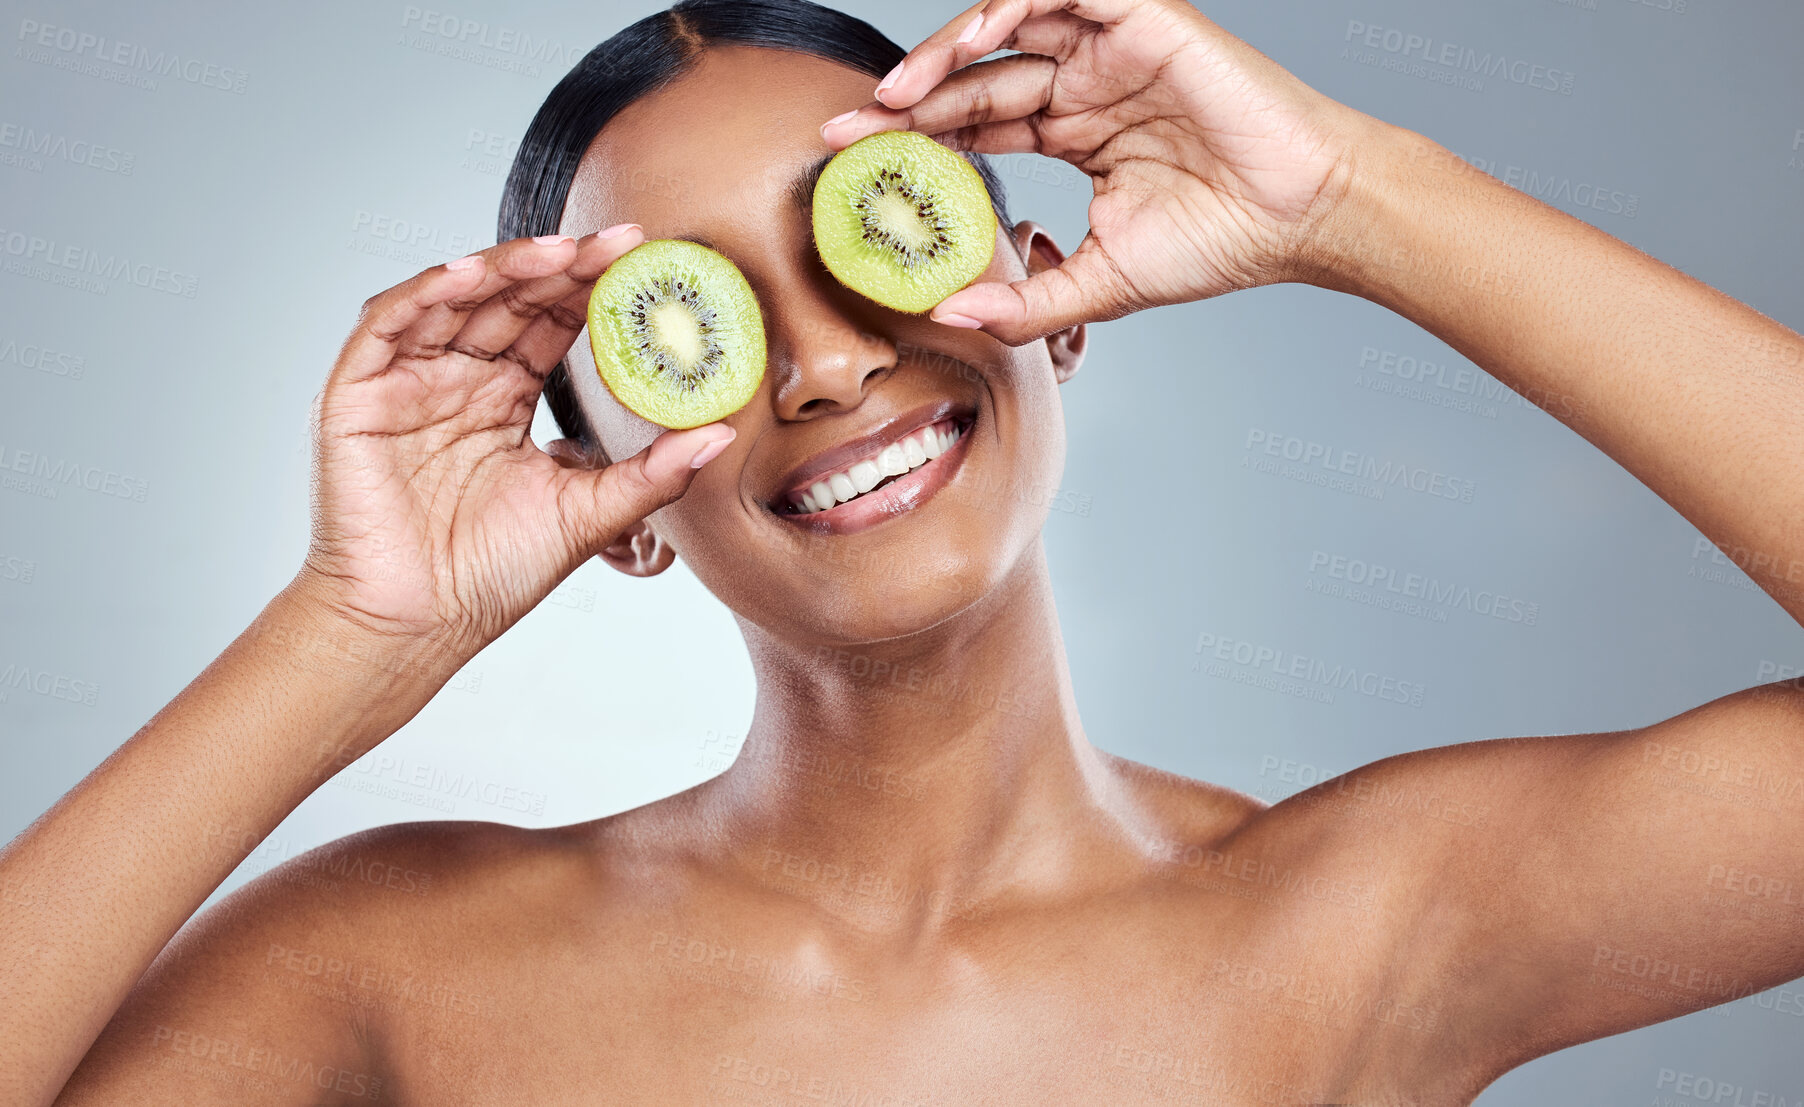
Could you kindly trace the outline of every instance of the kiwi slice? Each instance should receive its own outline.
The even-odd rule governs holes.
[[[736,266],[723,255],[691,241],[666,239],[647,241],[612,263],[596,282],[588,302],[588,330],[598,372],[606,386],[625,407],[651,422],[675,430],[711,423],[745,406],[757,391],[765,371],[766,345],[760,309],[753,290]]]
[[[987,268],[993,256],[997,223],[984,182],[968,161],[928,136],[915,131],[887,131],[867,136],[846,147],[825,166],[812,196],[812,222],[816,246],[824,263],[840,282],[880,304],[905,312],[922,313],[973,281]]]

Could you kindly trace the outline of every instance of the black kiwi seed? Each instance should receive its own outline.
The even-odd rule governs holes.
[[[633,325],[633,334],[640,356],[673,388],[691,392],[703,384],[719,370],[724,359],[724,349],[716,336],[717,315],[681,277],[673,279],[653,279],[635,293],[627,313]],[[657,306],[673,302],[682,303],[695,319],[704,345],[702,355],[691,365],[657,339],[647,317]]]
[[[887,167],[878,171],[854,200],[864,240],[874,246],[892,251],[902,266],[912,268],[932,262],[952,246],[945,220],[938,213],[932,196],[916,189],[899,169]],[[879,200],[892,195],[912,206],[931,236],[925,244],[905,242],[882,223],[875,206]]]

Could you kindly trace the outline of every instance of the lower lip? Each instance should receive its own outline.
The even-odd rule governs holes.
[[[975,426],[974,422],[962,431],[955,445],[927,463],[875,490],[825,511],[802,514],[778,513],[779,519],[815,534],[844,535],[859,532],[917,509],[953,479],[964,457]]]

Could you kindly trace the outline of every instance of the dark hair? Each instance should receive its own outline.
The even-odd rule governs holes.
[[[907,52],[863,20],[805,0],[682,0],[667,10],[641,19],[591,50],[553,89],[529,125],[507,178],[499,212],[497,241],[558,232],[569,189],[583,155],[606,123],[624,107],[686,73],[710,45],[738,44],[789,50],[829,59],[881,79]],[[591,430],[583,417],[565,363],[561,361],[546,381],[544,394],[563,435],[594,447]],[[1010,227],[1002,181],[986,157],[968,154],[989,190],[998,220]]]

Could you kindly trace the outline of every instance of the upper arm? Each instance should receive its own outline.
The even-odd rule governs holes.
[[[1804,974],[1804,690],[1782,682],[1729,694],[1655,725],[1609,733],[1515,739],[1433,751],[1464,792],[1490,799],[1491,826],[1445,857],[1430,893],[1432,934],[1449,1005],[1479,1040],[1496,1042],[1505,1068],[1547,1052],[1753,994]]]

